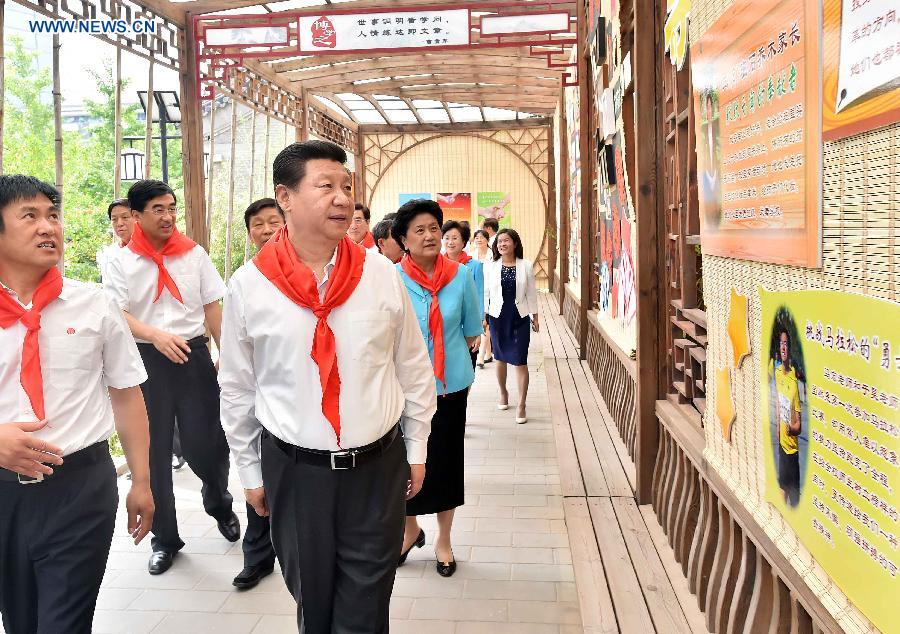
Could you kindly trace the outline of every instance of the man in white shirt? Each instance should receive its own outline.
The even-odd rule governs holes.
[[[372,233],[378,252],[395,264],[399,262],[404,254],[403,248],[395,241],[391,235],[391,228],[393,224],[393,220],[396,215],[395,213],[390,213],[373,228]]]
[[[137,544],[150,530],[154,508],[149,479],[147,415],[139,386],[147,376],[121,311],[97,286],[62,278],[57,267],[64,248],[58,191],[31,176],[0,176],[0,612],[6,633],[55,632],[89,632],[113,534],[118,500],[116,473],[109,451],[108,439],[116,428],[133,476],[126,502],[129,533]]]
[[[402,544],[406,498],[416,495],[423,481],[430,423],[437,404],[431,363],[409,299],[394,265],[380,255],[362,250],[345,235],[354,212],[345,151],[330,142],[311,141],[289,145],[274,159],[273,174],[278,205],[285,212],[286,224],[253,259],[233,274],[225,301],[219,379],[222,390],[222,420],[248,501],[260,515],[270,515],[272,538],[286,583],[298,603],[298,628],[305,633],[387,632],[391,590]]]
[[[113,200],[108,207],[108,215],[113,233],[115,237],[113,242],[102,249],[97,255],[97,261],[102,283],[108,278],[108,268],[112,259],[116,257],[129,242],[133,232],[134,220],[127,198]]]
[[[204,510],[215,519],[222,536],[233,542],[240,538],[240,524],[232,509],[232,495],[227,491],[229,465],[227,444],[219,420],[218,385],[205,334],[207,327],[218,345],[221,316],[220,300],[226,288],[205,250],[176,230],[177,203],[172,188],[160,181],[146,180],[134,183],[127,195],[137,221],[129,245],[111,264],[106,289],[123,311],[150,377],[142,386],[150,422],[150,471],[156,511],[153,528],[152,552],[148,567],[149,574],[161,574],[170,568],[178,551],[185,546],[178,533],[171,463],[174,425],[177,417],[183,454],[194,473],[201,479]]]
[[[353,216],[347,234],[353,242],[371,251],[378,252],[376,244],[370,230],[370,224],[371,214],[370,209],[361,203],[355,203],[353,210]]]

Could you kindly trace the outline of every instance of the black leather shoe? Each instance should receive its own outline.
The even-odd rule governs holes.
[[[450,577],[456,572],[457,566],[455,559],[447,563],[445,563],[438,560],[436,563],[436,569],[439,575],[443,577]]]
[[[221,534],[230,542],[236,542],[240,537],[240,526],[239,519],[233,511],[228,518],[217,523],[218,528]]]
[[[152,575],[158,575],[164,573],[171,567],[177,552],[159,551],[153,551],[148,563],[148,572]]]
[[[274,565],[261,564],[254,566],[247,566],[233,579],[233,584],[236,588],[244,590],[252,588],[259,584],[260,580],[273,572]]]
[[[416,539],[410,547],[404,552],[400,555],[398,566],[403,564],[406,560],[413,547],[422,548],[425,544],[425,535],[424,530],[420,529],[420,532]]]

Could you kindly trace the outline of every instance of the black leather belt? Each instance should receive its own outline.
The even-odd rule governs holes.
[[[21,475],[11,470],[0,468],[0,482],[18,482],[22,484],[34,484],[49,480],[64,478],[69,472],[92,465],[110,457],[108,441],[103,440],[85,448],[63,457],[64,463],[60,465],[52,465],[54,473],[50,475],[43,475],[39,478]]]
[[[347,470],[359,467],[380,457],[391,445],[398,435],[399,425],[394,425],[389,432],[377,441],[361,447],[335,452],[298,447],[282,440],[271,434],[267,430],[263,431],[263,438],[270,437],[277,447],[296,462],[300,462],[317,466],[326,466],[334,470]]]

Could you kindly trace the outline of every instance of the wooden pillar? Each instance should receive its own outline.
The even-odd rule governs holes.
[[[256,152],[256,132],[257,110],[251,108],[251,132],[250,137],[251,143],[250,164],[250,168],[248,206],[256,200],[255,191]],[[245,242],[243,262],[245,263],[248,261],[250,253],[250,242],[249,235],[245,235]]]
[[[366,206],[371,206],[371,200],[367,199],[366,186],[366,166],[365,143],[365,136],[361,130],[357,128],[356,168],[356,176],[357,198],[363,201]]]
[[[634,0],[635,34],[633,61],[634,73],[635,155],[636,257],[635,262],[637,313],[637,378],[635,410],[637,434],[635,457],[638,504],[650,504],[652,480],[659,440],[658,423],[655,412],[655,402],[665,394],[665,354],[662,348],[666,339],[663,301],[666,293],[660,288],[659,279],[665,280],[664,256],[665,232],[657,188],[662,146],[659,136],[658,108],[662,93],[659,88],[657,55],[662,53],[655,40],[659,32],[654,0]]]
[[[56,187],[60,194],[60,210],[64,222],[65,216],[65,202],[63,180],[63,145],[62,132],[60,62],[59,55],[61,43],[58,34],[54,34],[52,44],[52,74],[53,86],[52,90],[53,102],[55,139],[54,149],[55,159],[55,175]],[[64,250],[57,265],[62,274],[65,270],[65,256]],[[0,38],[2,38],[2,32],[0,32]]]
[[[307,88],[301,88],[301,125],[297,131],[296,140],[299,142],[307,141],[309,138],[309,98]]]
[[[270,148],[271,142],[270,138],[271,124],[271,117],[267,114],[266,118],[265,133],[264,160],[264,185],[263,192],[265,192],[267,188],[271,187],[271,197],[274,197],[274,187],[270,178],[270,170],[271,166],[270,159]]]
[[[146,101],[145,151],[144,178],[149,179],[151,175],[152,155],[152,124],[154,105],[155,100],[153,87],[154,65],[153,53],[151,52],[148,74],[148,87]],[[192,48],[192,44],[187,44],[184,48]],[[182,119],[182,129],[185,123]]]
[[[560,271],[559,314],[563,314],[566,290],[566,286],[569,280],[569,260],[570,226],[571,214],[569,205],[571,188],[570,176],[567,116],[565,97],[565,89],[563,86],[560,90],[559,138],[560,146],[560,181],[559,186],[561,191],[560,200]]]
[[[238,123],[237,112],[237,100],[232,97],[231,111],[230,136],[230,153],[228,199],[226,225],[225,261],[224,264],[224,278],[226,283],[230,277],[231,273],[234,203],[235,173],[237,130]]]
[[[204,180],[205,176],[202,117],[198,92],[192,14],[186,12],[184,33],[185,37],[179,50],[182,149],[182,158],[184,189],[183,207],[185,210],[186,234],[208,250],[209,242],[207,215],[204,194]],[[212,140],[210,146],[209,170],[211,176],[213,163]]]
[[[551,291],[560,289],[554,289],[554,281],[556,270],[556,263],[558,248],[558,224],[556,215],[557,209],[556,177],[554,128],[552,121],[547,125],[548,137],[548,170],[547,175],[548,183],[547,218],[545,231],[548,231],[548,285]]]
[[[121,76],[122,54],[121,48],[117,46],[116,51],[115,74],[114,117],[114,199],[121,198],[121,163],[122,141],[121,106],[121,102],[122,80]]]
[[[591,290],[593,236],[591,235],[592,193],[593,184],[591,158],[592,120],[591,122],[592,103],[590,50],[587,45],[589,28],[585,0],[578,0],[578,28],[577,61],[578,83],[580,95],[579,104],[579,149],[581,168],[581,193],[580,228],[581,243],[580,290],[580,328],[577,334],[579,345],[579,357],[583,360],[587,358],[588,310],[592,307]]]

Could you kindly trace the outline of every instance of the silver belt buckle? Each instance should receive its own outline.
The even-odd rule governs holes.
[[[20,484],[24,485],[28,485],[40,483],[44,480],[44,474],[39,472],[37,477],[25,476],[21,474],[17,474],[18,480]]]
[[[352,450],[348,450],[346,451],[330,453],[331,469],[334,470],[348,470],[356,467],[355,458],[358,453]],[[336,458],[343,458],[349,456],[351,459],[349,466],[339,466],[336,462]]]

